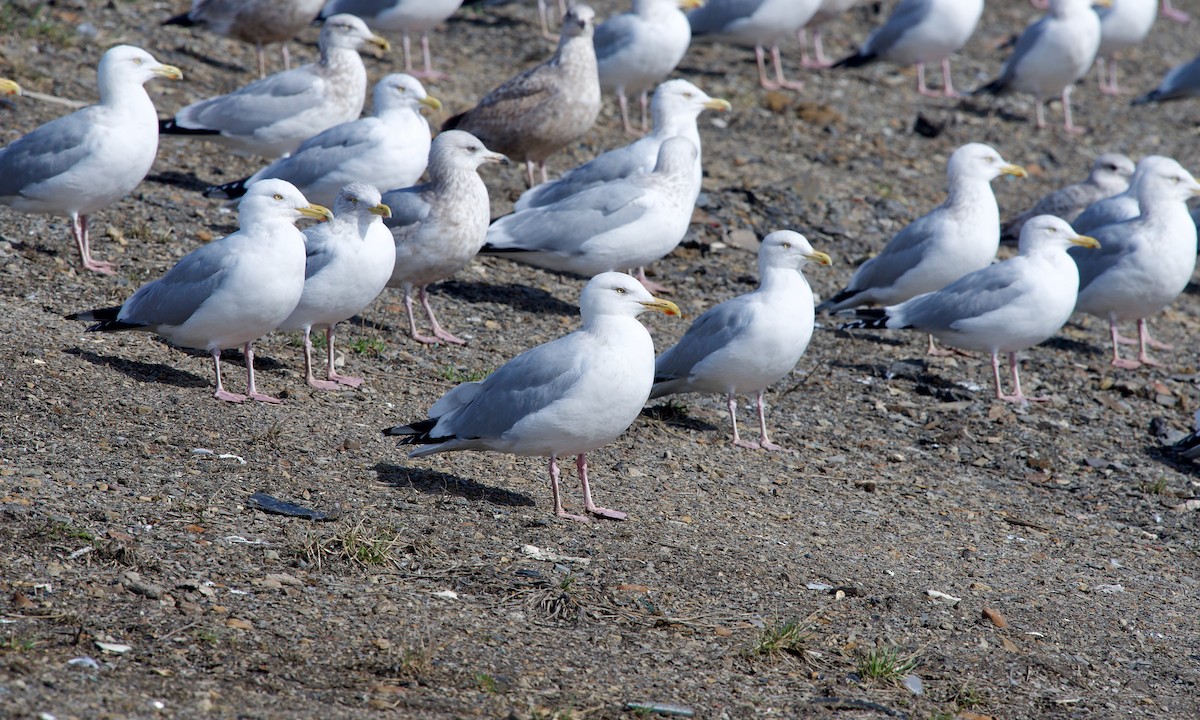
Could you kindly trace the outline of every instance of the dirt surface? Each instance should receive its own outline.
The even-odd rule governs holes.
[[[1028,409],[992,401],[986,358],[926,358],[922,338],[900,334],[848,337],[820,329],[796,371],[770,391],[769,421],[786,454],[731,448],[723,398],[694,395],[651,407],[620,440],[590,456],[599,501],[630,512],[630,520],[583,525],[553,518],[542,459],[459,453],[410,462],[378,429],[417,418],[456,381],[482,376],[525,348],[575,328],[580,280],[483,259],[436,289],[434,301],[448,329],[471,338],[468,348],[418,346],[404,335],[398,294],[389,292],[342,333],[346,371],[368,378],[362,390],[319,394],[303,385],[298,336],[275,334],[258,344],[259,387],[288,398],[282,407],[214,401],[210,362],[142,334],[88,335],[64,313],[117,303],[199,244],[234,230],[236,216],[198,194],[203,185],[248,175],[259,163],[194,142],[165,139],[152,175],[131,197],[95,217],[95,256],[119,265],[116,278],[77,273],[67,221],[0,210],[0,403],[0,717],[429,717],[602,718],[647,716],[626,703],[678,705],[706,718],[1034,718],[1195,717],[1200,709],[1198,513],[1171,510],[1197,493],[1195,467],[1171,460],[1149,428],[1152,417],[1184,430],[1200,398],[1194,343],[1200,302],[1193,287],[1153,323],[1155,336],[1176,346],[1160,369],[1110,370],[1104,326],[1086,318],[1024,355],[1025,391],[1054,397]],[[757,88],[749,51],[702,46],[689,53],[680,74],[736,107],[728,116],[701,118],[707,178],[687,242],[653,269],[690,316],[754,286],[754,235],[794,227],[836,260],[807,274],[819,295],[839,289],[858,263],[943,197],[945,157],[965,141],[989,142],[1032,176],[995,182],[1003,216],[1012,215],[1052,188],[1081,178],[1101,151],[1168,154],[1197,170],[1196,101],[1140,109],[1098,94],[1092,76],[1076,90],[1076,119],[1093,132],[1070,138],[1058,126],[1036,133],[1027,99],[916,99],[913,72],[886,67],[807,73],[801,94],[768,94]],[[0,8],[0,71],[35,91],[90,102],[99,54],[114,42],[136,43],[185,71],[186,81],[149,88],[163,114],[251,79],[252,48],[159,23],[183,2],[15,3]],[[429,88],[455,113],[551,47],[537,35],[533,3],[517,3],[455,20],[436,39],[437,63],[455,76]],[[1004,52],[994,49],[1034,16],[1026,1],[991,2],[970,48],[954,62],[958,86],[970,89],[998,71]],[[1160,19],[1150,40],[1120,65],[1126,92],[1149,90],[1167,68],[1195,54],[1196,28]],[[0,106],[3,143],[66,111],[28,96]],[[624,142],[611,102],[583,145],[550,159],[553,172]],[[831,55],[849,50],[879,18],[865,6],[827,29]],[[268,514],[250,506],[259,491],[337,516],[326,522]],[[485,170],[497,214],[506,211],[522,180],[520,168]],[[648,320],[659,348],[681,335],[687,324],[657,316]],[[399,50],[367,64],[374,79],[399,66]],[[245,382],[239,353],[225,360],[231,390]],[[313,57],[313,30],[292,57]],[[935,137],[911,132],[920,116]],[[619,3],[596,2],[601,17]]]

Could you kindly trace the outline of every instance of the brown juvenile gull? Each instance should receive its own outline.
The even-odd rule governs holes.
[[[140,287],[123,305],[70,315],[67,319],[97,322],[86,330],[106,332],[133,330],[152,332],[181,347],[206,350],[213,359],[216,376],[216,399],[238,403],[248,399],[275,404],[282,401],[257,391],[253,366],[253,341],[275,329],[295,309],[305,286],[305,238],[293,224],[302,217],[331,219],[330,210],[312,204],[287,181],[272,179],[256,183],[239,203],[240,230],[188,253],[162,277]],[[220,370],[221,349],[243,346],[248,375],[246,396],[224,390]]]
[[[1021,227],[1025,221],[1037,215],[1048,214],[1060,217],[1073,224],[1082,212],[1091,204],[1125,191],[1129,186],[1129,181],[1134,171],[1134,162],[1121,153],[1105,153],[1096,159],[1087,180],[1064,187],[1043,197],[1031,208],[1009,221],[1002,229],[1001,239],[1014,241],[1019,237]],[[1087,232],[1085,228],[1075,228],[1081,232]]]
[[[678,317],[680,311],[672,302],[655,298],[632,277],[612,271],[593,278],[583,290],[580,300],[582,326],[573,333],[523,352],[480,382],[467,382],[450,390],[430,408],[428,419],[384,430],[384,434],[404,436],[400,444],[427,445],[410,453],[409,458],[456,450],[491,450],[526,456],[547,456],[555,515],[568,519],[588,523],[588,516],[567,513],[560,495],[558,457],[575,455],[587,514],[623,521],[627,514],[595,505],[590,491],[585,454],[612,442],[636,420],[650,393],[654,372],[654,349],[650,335],[636,317],[647,309]]]
[[[177,80],[183,76],[177,68],[159,63],[148,52],[132,46],[120,45],[105,51],[98,68],[99,103],[44,124],[0,150],[0,203],[23,212],[69,215],[83,269],[112,274],[112,264],[91,259],[88,216],[125,196],[140,184],[153,164],[158,147],[157,114],[143,84],[159,76]]]
[[[764,391],[791,372],[807,348],[814,329],[813,296],[802,270],[808,262],[830,265],[829,255],[814,250],[804,236],[793,231],[783,230],[769,234],[759,247],[758,264],[760,283],[757,289],[714,306],[697,319],[678,342],[656,359],[652,399],[676,393],[715,392],[726,393],[734,446],[778,451],[783,448],[770,441],[765,420]],[[756,394],[760,436],[757,442],[744,441],[739,436],[736,418],[738,392]]]
[[[576,5],[565,15],[557,51],[549,60],[516,76],[489,93],[473,109],[450,118],[442,126],[442,130],[459,129],[473,134],[489,147],[508,156],[514,161],[525,161],[529,186],[534,186],[534,167],[540,168],[543,183],[548,179],[545,164],[546,158],[580,137],[592,127],[601,107],[601,96],[593,38],[594,11],[587,5]]]
[[[358,50],[368,42],[385,50],[390,48],[386,40],[373,34],[360,18],[343,14],[329,17],[322,28],[319,41],[320,58],[318,62],[266,77],[229,94],[206,99],[183,108],[173,118],[159,122],[163,134],[198,136],[249,153],[272,159],[294,151],[302,142],[335,125],[357,119],[365,102],[367,74]]]
[[[323,0],[194,0],[189,11],[166,20],[163,24],[190,27],[201,27],[217,34],[255,45],[259,76],[266,77],[264,44],[282,43],[282,53],[285,69],[290,69],[290,59],[286,42],[309,26],[320,10]]]
[[[433,139],[428,168],[429,181],[422,185],[386,192],[382,201],[391,208],[392,216],[384,222],[391,230],[395,244],[395,262],[388,287],[403,287],[406,311],[412,339],[424,343],[448,342],[462,345],[466,342],[442,328],[437,321],[425,290],[429,284],[446,279],[464,267],[484,243],[490,218],[488,190],[476,170],[485,162],[509,163],[504,155],[490,151],[479,139],[464,131],[445,131]],[[412,305],[412,292],[414,287],[431,325],[433,336],[422,335],[417,330]]]

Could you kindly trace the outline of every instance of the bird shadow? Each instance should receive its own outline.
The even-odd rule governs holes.
[[[931,371],[928,361],[922,358],[900,358],[887,365],[876,363],[860,363],[833,361],[829,365],[887,381],[902,380],[914,383],[913,390],[915,394],[931,397],[943,402],[973,401],[979,399],[977,395],[962,386]]]
[[[517,492],[493,487],[446,473],[429,469],[399,466],[380,462],[373,467],[380,482],[397,489],[410,488],[431,495],[442,495],[460,497],[472,501],[480,501],[503,506],[536,506],[534,500],[528,496]]]
[[[185,46],[178,48],[179,53],[205,64],[225,72],[239,75],[243,75],[252,72],[248,67],[238,63],[226,62],[197,51]]]
[[[1058,335],[1040,343],[1038,346],[1060,351],[1070,352],[1085,355],[1097,356],[1103,354],[1104,350],[1091,343],[1072,339]]]
[[[170,385],[183,388],[197,388],[210,386],[209,380],[171,366],[155,363],[150,363],[99,354],[79,348],[68,348],[64,352],[78,357],[97,366],[104,366],[115,370],[139,382]]]
[[[338,324],[340,326],[351,326],[356,328],[373,330],[390,334],[396,332],[396,328],[389,324],[375,320],[370,320],[365,318],[360,315],[356,315]]]
[[[852,339],[858,341],[864,341],[880,345],[895,347],[902,347],[910,345],[910,338],[895,337],[870,331],[856,332],[850,330],[838,328],[836,323],[845,321],[835,316],[830,321],[830,326],[821,326],[816,329],[832,333],[840,339]]]
[[[149,181],[168,186],[176,187],[187,191],[203,193],[212,184],[201,180],[192,173],[184,173],[176,171],[166,171],[149,175],[145,178]]]
[[[959,99],[956,110],[982,119],[996,117],[1005,122],[1015,123],[1022,122],[1032,124],[1028,117],[999,106],[991,104],[978,103],[970,99]]]
[[[661,422],[669,426],[699,432],[713,432],[718,430],[717,426],[690,415],[686,406],[676,401],[669,401],[653,406],[643,408],[640,415],[649,419]]]
[[[512,283],[501,285],[455,281],[448,281],[435,286],[436,290],[468,303],[476,303],[489,302],[507,305],[517,310],[538,314],[551,314],[567,316],[576,316],[579,311],[576,305],[565,302],[542,290]]]

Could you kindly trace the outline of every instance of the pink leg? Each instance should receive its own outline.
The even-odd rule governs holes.
[[[405,72],[415,76],[415,72],[411,60],[411,45],[408,33],[404,33],[402,37],[402,44],[405,63]]]
[[[623,127],[626,133],[632,135],[637,136],[641,134],[630,123],[628,115],[627,98],[623,88],[618,88],[617,93],[617,99]]]
[[[1172,350],[1173,346],[1153,340],[1149,335],[1147,321],[1143,318],[1138,320],[1139,348],[1139,354],[1138,359],[1143,364],[1153,366],[1162,366],[1163,364],[1150,358],[1147,351],[1147,347],[1152,347],[1165,350]]]
[[[831,67],[833,63],[824,53],[823,48],[822,32],[819,26],[813,32],[814,54],[819,67]]]
[[[941,67],[943,79],[943,89],[942,94],[946,97],[953,98],[962,97],[959,93],[955,91],[952,82],[950,63],[950,58],[946,57],[941,60]]]
[[[282,57],[284,65],[285,70],[290,70],[290,55],[287,43],[285,42],[281,44]]]
[[[1046,128],[1046,123],[1044,113],[1044,106],[1042,100],[1039,98],[1035,98],[1036,129],[1040,130]]]
[[[422,71],[411,73],[416,77],[432,81],[448,78],[447,74],[437,71],[433,69],[428,36],[423,33],[421,40],[424,68]]]
[[[304,331],[304,355],[306,378],[306,382],[312,387],[319,390],[334,390],[338,388],[337,383],[333,382],[320,380],[316,378],[313,371],[311,333],[311,327],[306,327]]]
[[[539,161],[538,166],[540,170],[541,178],[541,182],[544,183],[548,182],[548,174],[546,166],[544,160],[540,162]]]
[[[256,55],[260,80],[266,76],[266,62],[265,53],[261,42],[256,42]]]
[[[760,439],[758,444],[762,449],[770,451],[776,451],[783,450],[782,446],[772,443],[769,438],[767,428],[765,417],[764,390],[760,390],[757,394],[757,408],[759,421]]]
[[[335,331],[335,326],[331,325],[326,329],[327,347],[327,375],[330,380],[338,384],[356,388],[360,386],[363,382],[362,378],[341,375],[335,371],[335,353],[334,349]]]
[[[773,90],[779,89],[779,86],[768,78],[767,73],[765,59],[765,52],[762,46],[756,46],[755,50],[760,84],[764,89]]]
[[[593,501],[587,476],[587,467],[585,455],[581,453],[576,458],[576,464],[582,488],[586,510],[596,516],[614,520],[626,520],[627,514],[623,512],[598,506]]]
[[[646,276],[644,267],[639,267],[635,276],[647,291],[653,294],[665,294],[670,293],[669,288],[650,279]]]
[[[920,95],[937,97],[939,93],[931,91],[927,88],[925,77],[925,68],[924,63],[918,62],[916,65],[918,76],[918,92]]]
[[[536,185],[535,178],[535,163],[531,160],[526,160],[527,182],[527,186],[531,188]]]
[[[738,430],[736,417],[737,403],[735,395],[732,393],[727,394],[727,407],[730,415],[733,434],[733,442],[734,446],[752,449],[758,449],[759,446],[755,443],[742,440]]]
[[[1043,396],[1028,397],[1023,394],[1021,387],[1019,375],[1019,366],[1017,354],[1013,352],[1009,354],[1009,364],[1010,372],[1015,392],[1015,395],[1008,399],[1021,403],[1034,402],[1047,402],[1051,398]]]
[[[1116,57],[1110,58],[1097,57],[1096,62],[1100,80],[1099,89],[1103,94],[1112,95],[1120,95],[1120,91],[1117,79],[1117,61]]]
[[[935,339],[932,335],[928,335],[928,345],[927,352],[930,356],[939,357],[961,356],[962,357],[975,357],[970,353],[956,348],[944,349],[939,348],[935,343]]]
[[[90,241],[88,227],[88,219],[86,215],[71,214],[71,219],[73,234],[75,238],[80,256],[81,265],[84,269],[103,274],[111,275],[115,273],[114,267],[111,263],[93,260],[90,253]]]
[[[777,84],[780,88],[795,90],[799,91],[804,88],[804,82],[800,81],[788,81],[785,76],[782,65],[781,53],[778,45],[771,47],[771,52]]]
[[[1171,0],[1162,0],[1162,7],[1161,12],[1163,16],[1181,23],[1186,23],[1190,21],[1189,15],[1173,7]]]
[[[247,398],[261,402],[273,404],[283,404],[282,400],[264,394],[258,393],[256,389],[253,362],[254,357],[253,352],[253,343],[249,342],[244,347],[245,360],[248,374],[248,386]]]
[[[1133,369],[1140,367],[1141,363],[1137,361],[1127,360],[1120,357],[1119,348],[1122,338],[1119,333],[1117,323],[1115,319],[1110,319],[1110,333],[1112,341],[1113,355],[1111,362],[1112,366],[1125,369]]]
[[[419,290],[419,298],[431,325],[435,337],[443,341],[454,344],[465,345],[466,341],[459,338],[445,330],[440,326],[434,314],[427,295],[426,286],[422,286]]]
[[[413,340],[425,344],[437,344],[439,341],[436,336],[428,336],[424,335],[417,330],[413,308],[412,290],[411,286],[406,286],[405,291],[405,307],[410,326],[410,334]],[[419,289],[419,294],[423,299],[424,295],[424,287]]]
[[[1067,133],[1074,134],[1081,134],[1087,131],[1085,128],[1077,127],[1073,124],[1070,101],[1070,94],[1073,87],[1069,85],[1062,90],[1062,100],[1064,112],[1064,129]]]
[[[814,51],[810,57],[808,46],[809,30],[802,28],[798,33],[798,39],[801,46],[801,66],[807,68],[827,68],[832,65],[824,55],[822,46],[821,31],[818,26],[812,30],[812,43]]]
[[[214,364],[216,379],[216,391],[213,396],[217,399],[225,401],[239,403],[247,400],[246,396],[229,392],[224,390],[221,377],[220,358],[221,351],[218,347],[210,351]]]
[[[640,95],[639,99],[641,114],[641,130],[643,134],[649,131],[649,116],[648,112],[649,106],[649,98],[648,91],[643,91]]]
[[[551,483],[551,487],[555,514],[556,516],[584,523],[590,523],[590,519],[585,516],[568,513],[564,510],[561,499],[560,478],[560,472],[557,463],[557,455],[551,455],[549,462],[549,467]]]

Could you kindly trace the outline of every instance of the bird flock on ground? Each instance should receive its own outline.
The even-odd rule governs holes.
[[[335,370],[335,327],[366,309],[386,287],[403,288],[411,339],[423,343],[465,343],[437,321],[426,288],[455,274],[481,253],[583,277],[579,330],[521,353],[483,380],[456,386],[429,409],[429,417],[385,430],[417,448],[410,457],[455,450],[489,450],[547,457],[556,515],[576,520],[626,517],[593,502],[584,455],[612,441],[633,423],[647,400],[679,393],[724,393],[736,446],[778,451],[768,432],[763,392],[793,370],[812,338],[817,313],[831,313],[841,329],[911,329],[929,335],[929,353],[990,353],[997,399],[1022,403],[1041,399],[1021,392],[1017,353],[1052,337],[1074,312],[1108,320],[1115,368],[1155,364],[1147,322],[1180,295],[1196,267],[1197,232],[1186,202],[1200,193],[1200,184],[1181,164],[1167,157],[1101,154],[1086,181],[1060,189],[1004,224],[990,183],[1002,176],[1027,176],[981,142],[963,145],[948,158],[946,201],[900,231],[834,295],[817,305],[802,270],[832,261],[799,233],[784,228],[766,235],[759,248],[757,290],[716,304],[693,321],[678,343],[658,354],[638,314],[681,314],[644,269],[670,253],[686,235],[702,184],[699,114],[733,107],[673,74],[694,40],[754,47],[761,86],[774,90],[803,87],[786,77],[781,45],[799,36],[805,67],[855,68],[878,61],[916,66],[918,93],[956,96],[949,59],[970,40],[982,15],[984,0],[901,0],[857,52],[832,64],[824,54],[820,32],[857,0],[632,0],[631,11],[599,22],[588,5],[559,6],[561,29],[553,56],[513,77],[433,132],[421,111],[442,109],[417,78],[438,80],[428,38],[463,2],[455,0],[196,0],[190,11],[165,23],[195,26],[256,45],[260,77],[232,93],[195,102],[161,119],[143,86],[153,79],[181,80],[184,73],[139,48],[118,44],[98,59],[99,103],[42,125],[0,150],[0,202],[19,211],[69,216],[81,268],[101,274],[116,268],[92,256],[87,219],[136,189],[155,159],[160,134],[220,144],[268,162],[247,178],[209,188],[205,195],[237,203],[239,230],[194,250],[119,306],[70,314],[93,331],[143,330],[212,356],[219,401],[281,402],[255,386],[253,342],[275,330],[304,332],[305,381],[318,391],[358,387],[364,381]],[[1021,34],[996,78],[974,92],[1032,95],[1040,129],[1046,100],[1061,96],[1066,132],[1080,131],[1071,117],[1070,90],[1097,62],[1102,92],[1118,93],[1117,58],[1146,37],[1159,11],[1157,0],[1049,0],[1047,11]],[[597,121],[604,93],[615,95],[623,127],[638,137],[550,180],[546,160],[581,138]],[[508,214],[492,221],[482,165],[524,162],[529,187]],[[361,48],[391,46],[377,31],[402,35],[406,73],[384,75],[374,86],[373,114],[360,118],[369,85]],[[1166,73],[1160,86],[1133,101],[1142,105],[1200,96],[1200,56]],[[285,43],[317,17],[321,23],[318,62],[291,69]],[[575,456],[587,515],[568,512],[560,494],[558,458]],[[245,394],[227,391],[221,375],[221,351],[243,347],[248,375]],[[759,438],[743,441],[735,418],[739,394],[755,397]],[[264,45],[284,42],[284,71],[267,76]],[[326,333],[324,371],[314,369],[312,331]],[[926,86],[925,64],[941,65],[941,90]],[[996,262],[1001,240],[1018,242],[1018,255]],[[1001,354],[1007,354],[1012,392],[1002,391]],[[422,304],[430,334],[418,330],[413,300]],[[640,131],[630,117],[628,97],[640,99]],[[20,95],[18,82],[0,78],[0,94]],[[422,69],[412,62],[411,37],[421,39]],[[1161,14],[1183,22],[1189,18],[1163,0]],[[1126,322],[1137,323],[1137,339],[1119,334]],[[1125,343],[1138,345],[1136,360],[1120,355]],[[546,2],[539,2],[544,33],[548,27]],[[299,230],[301,217],[323,221]]]

